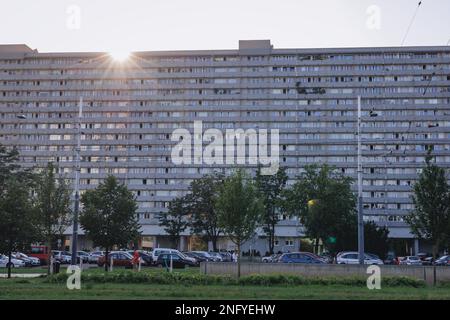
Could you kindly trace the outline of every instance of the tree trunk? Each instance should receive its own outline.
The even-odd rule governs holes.
[[[269,253],[272,254],[274,253],[274,247],[275,229],[275,225],[271,225],[269,229],[270,230],[269,233]]]
[[[47,251],[48,249],[47,256],[47,264],[48,262],[47,274],[50,275],[51,273],[51,267],[52,269],[51,262],[52,251],[51,248],[51,241],[50,236],[47,241]]]
[[[8,257],[8,279],[12,278],[11,277],[11,267],[12,251],[12,240],[9,240]]]
[[[237,257],[238,271],[238,275],[237,273],[238,278],[240,278],[241,272],[241,245],[240,241],[237,245]]]
[[[214,237],[210,237],[212,238],[210,239],[212,243],[214,253],[215,252],[217,252],[217,238],[216,236],[212,236]]]
[[[105,262],[104,266],[105,268],[105,272],[109,271],[108,270],[109,256],[109,248],[105,248]]]
[[[432,248],[433,261],[435,261],[437,257],[439,250],[440,241],[438,240],[436,240],[435,243]]]

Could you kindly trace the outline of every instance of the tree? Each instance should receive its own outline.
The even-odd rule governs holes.
[[[35,226],[35,218],[33,204],[31,201],[32,191],[34,185],[34,176],[30,170],[23,169],[18,163],[19,157],[19,151],[15,148],[10,148],[0,145],[0,251],[8,252],[9,260],[8,277],[10,277],[11,271],[11,252],[15,249],[23,249],[29,246],[31,242],[35,240],[36,233]]]
[[[223,181],[223,175],[216,172],[210,175],[207,175],[195,180],[190,184],[189,191],[185,198],[187,204],[190,217],[190,222],[191,232],[202,237],[207,242],[211,242],[215,252],[217,249],[217,243],[219,236],[223,233],[218,222],[218,214],[214,204]]]
[[[21,168],[17,162],[19,158],[19,151],[15,148],[9,149],[2,145],[0,145],[0,192],[3,192],[6,186],[6,182],[10,177],[12,173],[16,172]]]
[[[378,227],[374,221],[364,222],[364,236],[365,252],[372,253],[378,255],[382,259],[386,258],[386,254],[388,253],[389,247],[389,231],[387,227]],[[354,234],[356,236],[353,238],[357,239],[357,229]]]
[[[11,278],[11,258],[13,250],[21,250],[27,247],[35,240],[36,232],[35,215],[31,193],[30,181],[21,179],[14,174],[4,180],[5,186],[0,195],[0,242],[8,254],[8,278]]]
[[[108,176],[104,182],[99,184],[96,189],[86,191],[82,196],[81,201],[83,205],[83,209],[80,218],[80,223],[86,234],[94,243],[94,245],[105,248],[105,271],[107,271],[107,264],[110,250],[115,246],[127,246],[129,242],[137,239],[140,233],[136,211],[137,205],[134,195],[130,192],[124,184],[119,184],[117,180],[114,176]]]
[[[235,174],[225,179],[215,204],[218,214],[218,222],[224,232],[237,247],[238,265],[238,277],[240,276],[241,254],[241,245],[254,236],[257,225],[260,218],[260,214],[264,209],[262,202],[258,197],[258,193],[254,182],[241,171],[243,170],[238,170]]]
[[[52,243],[57,239],[61,239],[64,231],[71,223],[70,207],[71,203],[70,198],[71,191],[69,185],[63,177],[55,178],[55,168],[52,163],[48,163],[47,167],[41,173],[38,177],[38,182],[36,190],[36,203],[39,219],[38,223],[41,235],[47,244],[48,249],[48,256],[47,261],[51,262],[51,255]],[[51,267],[49,262],[48,269],[48,273],[50,274]]]
[[[159,218],[159,225],[164,227],[165,232],[167,233],[178,249],[180,234],[186,230],[189,224],[187,218],[188,210],[186,206],[186,199],[183,197],[173,199],[170,203],[168,212],[160,213]]]
[[[259,192],[259,198],[262,200],[264,207],[261,217],[261,223],[264,231],[268,238],[269,252],[273,255],[275,238],[275,227],[279,221],[280,198],[286,185],[287,179],[285,168],[279,168],[276,174],[272,175],[262,175],[259,167],[256,173],[256,185]]]
[[[349,230],[354,224],[354,220],[356,217],[356,198],[351,189],[352,179],[337,172],[334,168],[325,164],[321,166],[315,165],[310,165],[305,167],[305,171],[298,177],[294,185],[289,189],[284,192],[283,209],[289,214],[293,216],[298,216],[306,231],[306,235],[311,238],[316,240],[316,246],[321,238],[326,248],[333,253],[340,247],[347,246]]]
[[[441,246],[448,243],[450,235],[450,215],[449,211],[450,203],[450,193],[444,169],[437,166],[432,161],[431,149],[429,149],[426,158],[426,164],[423,170],[413,188],[414,192],[412,198],[415,208],[406,218],[407,223],[409,224],[413,233],[420,238],[428,240],[433,243],[433,258],[436,258]]]

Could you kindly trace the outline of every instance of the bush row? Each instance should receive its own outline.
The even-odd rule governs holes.
[[[272,274],[258,274],[243,276],[239,279],[235,277],[227,275],[216,275],[188,274],[175,272],[171,273],[166,272],[158,273],[138,273],[131,271],[117,271],[106,273],[86,273],[82,274],[82,282],[91,283],[140,283],[155,284],[178,285],[254,285],[259,286],[282,285],[290,286],[307,285],[344,285],[366,287],[366,278],[362,277],[304,277],[296,275]],[[421,280],[407,277],[382,277],[382,286],[389,287],[407,286],[410,287],[422,287],[426,284]],[[50,276],[45,276],[44,282],[51,283],[65,283],[67,279],[68,275],[64,273]]]

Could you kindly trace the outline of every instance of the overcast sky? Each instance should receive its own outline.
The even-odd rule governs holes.
[[[446,45],[450,38],[450,0],[424,0],[417,11],[418,1],[412,0],[206,0],[0,0],[0,44],[24,43],[41,52],[58,51],[133,51],[207,49],[236,49],[240,39],[270,39],[276,48],[339,47],[370,46],[400,46],[415,12],[417,13],[404,44],[409,45]]]

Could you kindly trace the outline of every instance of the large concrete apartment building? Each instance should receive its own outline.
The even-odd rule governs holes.
[[[339,171],[356,178],[357,150],[356,135],[357,97],[362,96],[363,197],[365,218],[390,229],[390,234],[407,253],[427,250],[427,244],[416,239],[411,235],[404,218],[412,208],[411,189],[424,163],[427,148],[432,148],[438,164],[450,168],[450,47],[411,47],[284,49],[273,48],[268,40],[240,41],[238,50],[136,52],[126,61],[118,63],[105,53],[76,52],[72,53],[42,53],[23,45],[0,45],[0,143],[20,148],[22,162],[28,166],[45,166],[50,160],[59,166],[60,173],[73,179],[78,105],[81,96],[83,101],[81,164],[81,190],[95,188],[109,173],[117,176],[136,194],[139,205],[139,218],[142,225],[142,247],[168,246],[163,229],[158,226],[157,214],[167,209],[168,202],[174,197],[184,194],[191,181],[215,170],[221,170],[228,174],[234,167],[229,165],[176,164],[171,160],[172,132],[179,127],[193,131],[194,121],[202,121],[203,129],[214,128],[224,131],[229,128],[279,129],[279,163],[285,167],[290,178],[294,178],[306,164],[325,163],[336,166]],[[298,220],[282,215],[276,231],[276,251],[298,250],[302,230]],[[263,253],[268,249],[262,233],[246,245]],[[180,239],[183,249],[194,247],[196,239],[187,233]],[[221,249],[233,249],[225,239],[221,244]],[[81,248],[89,246],[81,231]]]

